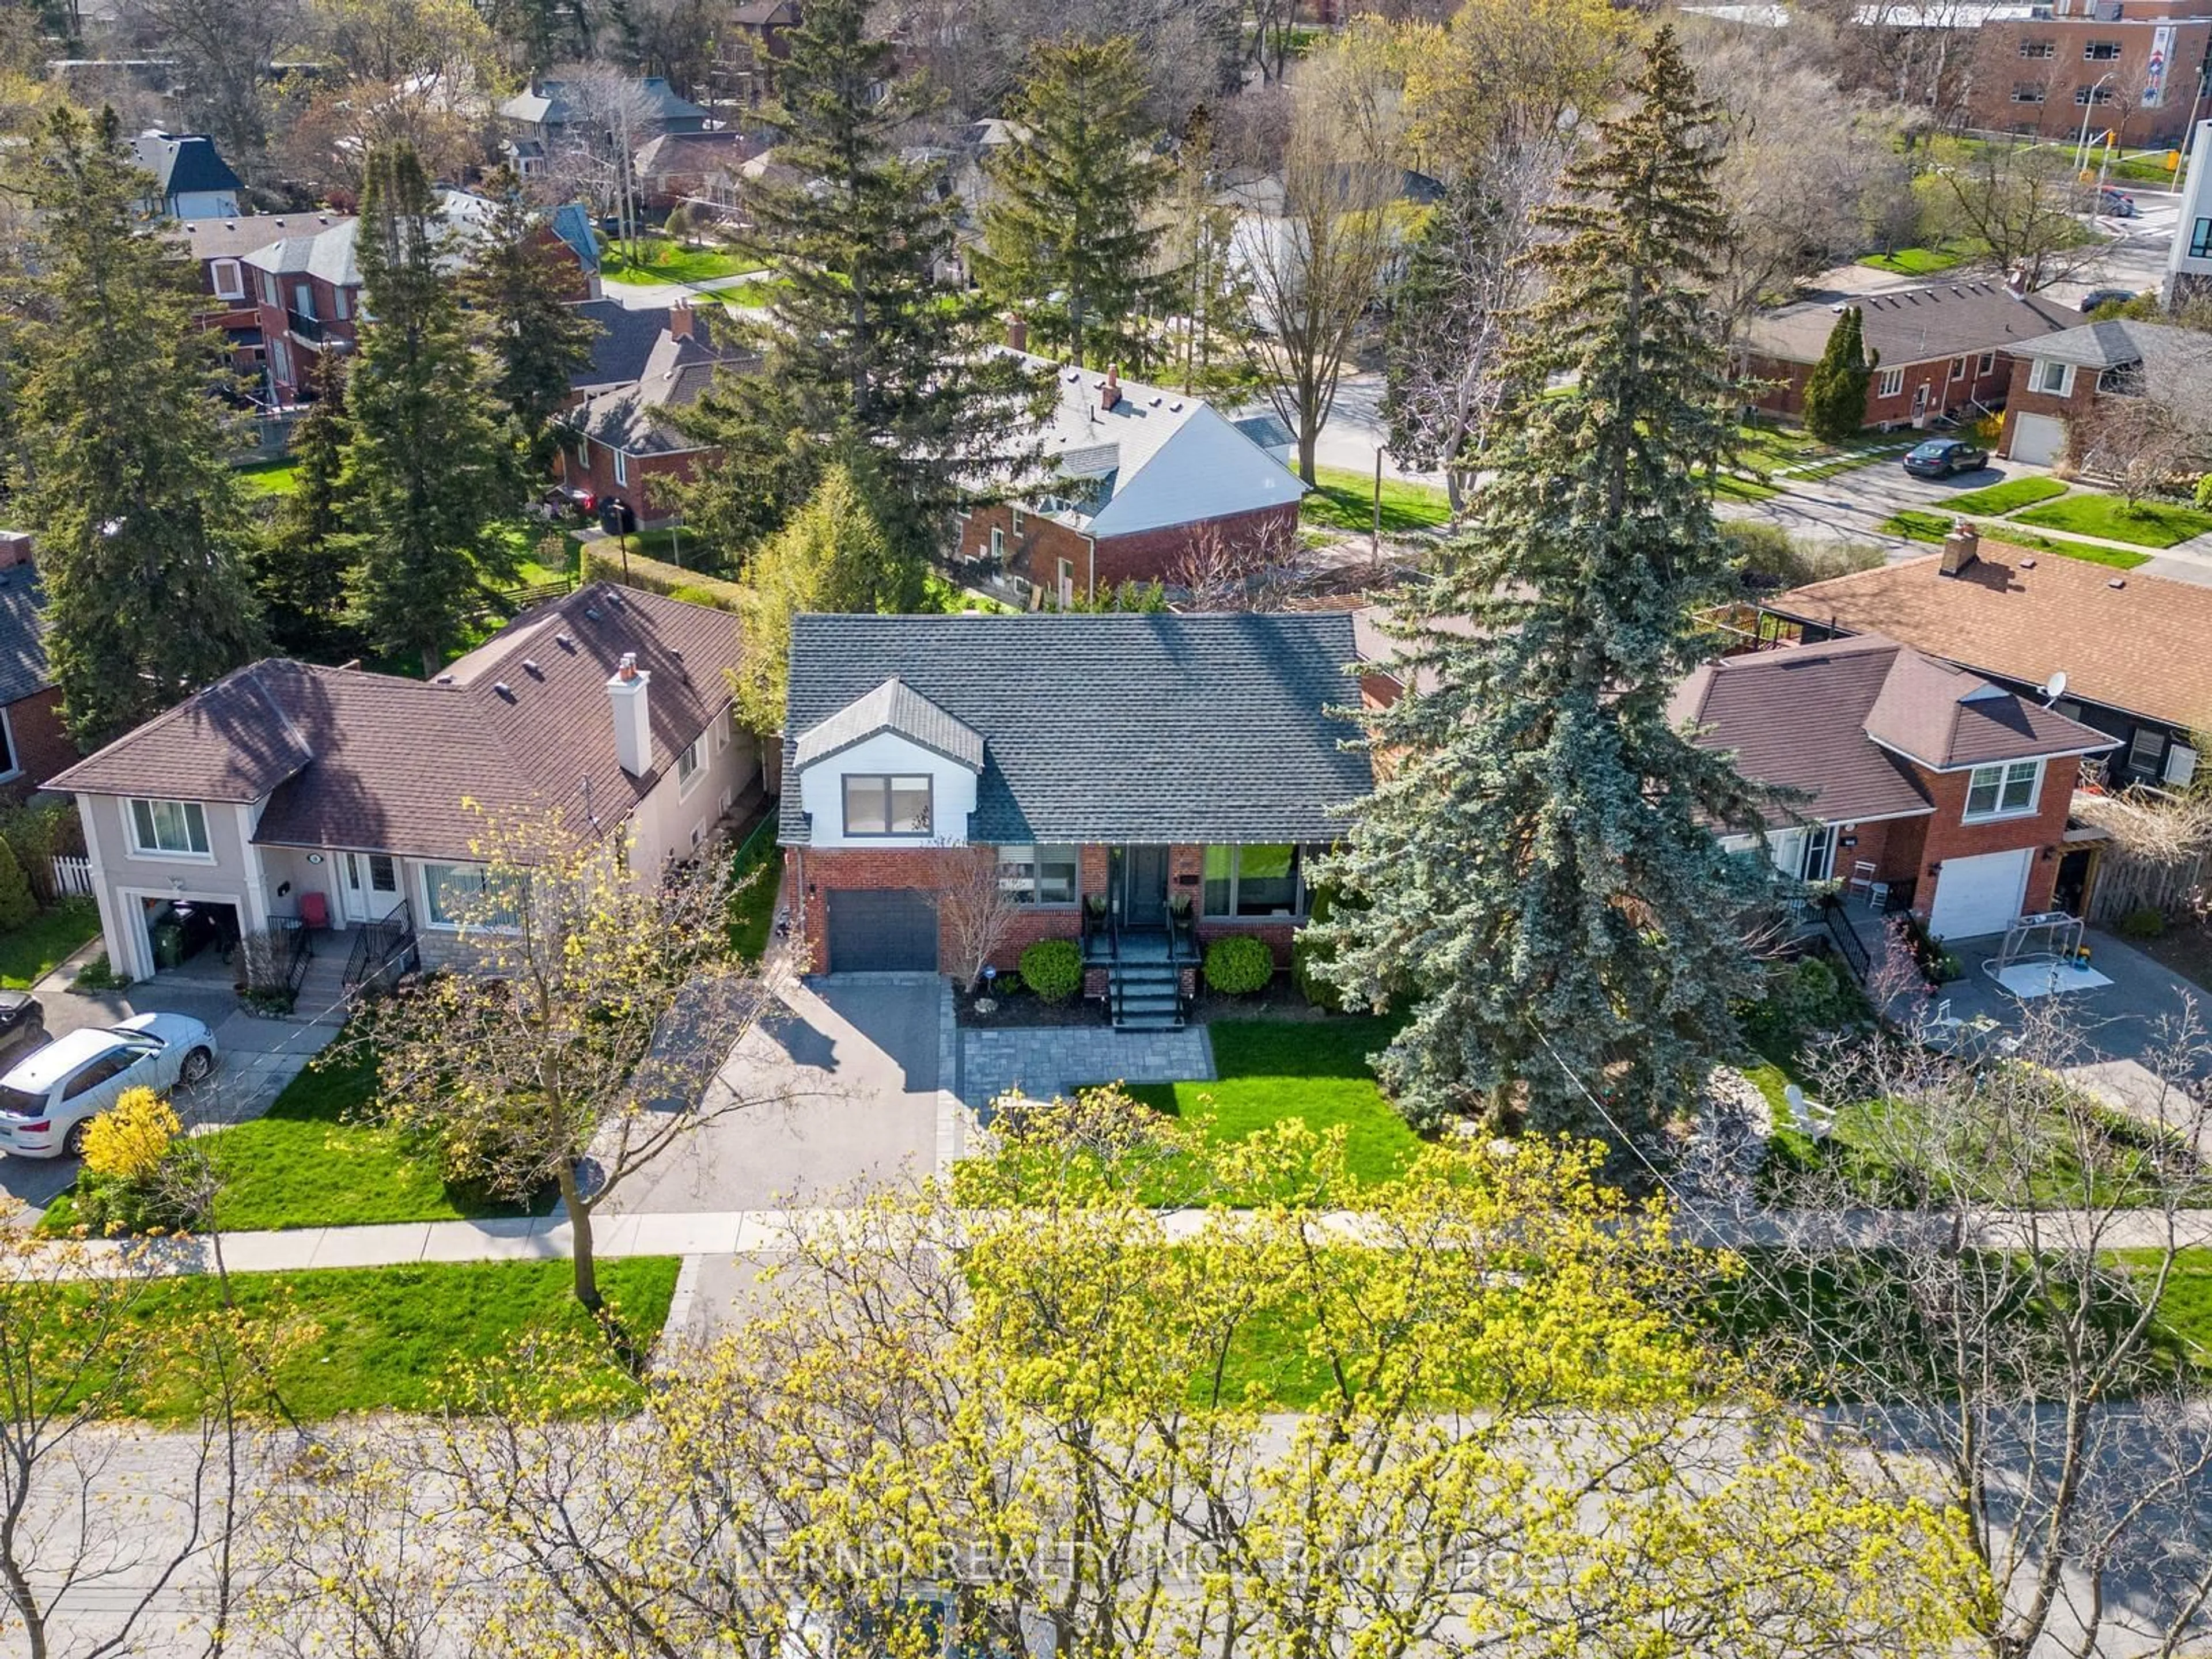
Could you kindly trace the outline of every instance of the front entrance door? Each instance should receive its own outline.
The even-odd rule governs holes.
[[[343,861],[343,896],[345,921],[355,925],[383,919],[398,902],[396,863],[390,854],[346,852],[340,855]]]
[[[1168,848],[1158,846],[1133,846],[1118,848],[1115,856],[1119,865],[1119,884],[1123,927],[1136,928],[1164,928],[1166,922]]]

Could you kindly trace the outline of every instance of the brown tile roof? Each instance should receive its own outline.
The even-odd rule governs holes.
[[[731,701],[726,675],[738,652],[734,618],[725,612],[599,582],[529,612],[431,683],[273,659],[239,671],[60,775],[52,787],[94,793],[245,802],[269,795],[254,837],[264,844],[349,847],[428,856],[463,856],[484,826],[465,798],[495,813],[551,807],[574,823],[618,823]],[[652,770],[633,780],[617,763],[605,684],[627,652],[651,673]]]
[[[1890,636],[1926,653],[2023,685],[2040,685],[2062,669],[2068,675],[2069,696],[2194,730],[2212,726],[2212,587],[2129,573],[2053,555],[2039,555],[1984,539],[1976,562],[1957,578],[1940,574],[1940,555],[1895,563],[1804,586],[1767,600],[1765,608],[1793,620]]]
[[[1744,777],[1771,787],[1804,792],[1805,799],[1778,805],[1770,816],[1773,823],[1872,820],[1931,811],[1932,803],[1902,762],[1867,739],[1863,725],[1901,648],[1891,641],[1856,640],[1725,658],[1699,667],[1678,688],[1668,711],[1675,724],[1694,726],[1698,746],[1729,751]]]
[[[1950,663],[1900,648],[1865,722],[1866,733],[1877,743],[1901,752],[1939,771],[2014,759],[2100,750],[2113,746],[2114,740]]]
[[[1886,367],[1893,367],[2008,347],[2079,325],[2079,313],[2041,295],[2015,295],[1998,282],[1973,281],[1944,283],[1858,297],[1848,302],[1860,307],[1864,342]],[[1838,305],[1813,300],[1755,314],[1746,329],[1752,351],[1779,361],[1809,363],[1818,362],[1841,312]]]
[[[1694,725],[1700,746],[1731,751],[1743,776],[1765,786],[1804,793],[1803,799],[1778,804],[1773,821],[1861,821],[1923,813],[1933,809],[1923,784],[1900,755],[1936,771],[1999,760],[2083,752],[2111,746],[2111,739],[1955,667],[1932,660],[1893,641],[1870,635],[1725,658],[1699,668],[1678,690],[1668,710],[1677,723]]]

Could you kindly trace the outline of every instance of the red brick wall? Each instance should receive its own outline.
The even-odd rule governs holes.
[[[2024,356],[2013,360],[2013,374],[2007,398],[2006,418],[1998,454],[2009,457],[2014,433],[2014,417],[2022,412],[2057,416],[2069,422],[2070,441],[2075,423],[2088,415],[2096,399],[2097,371],[2078,367],[2075,374],[2073,392],[2064,398],[2030,389],[2031,360]]]
[[[716,452],[704,451],[628,458],[628,483],[616,482],[613,452],[599,441],[588,441],[588,463],[579,465],[574,451],[583,441],[570,434],[556,449],[556,471],[562,483],[589,491],[596,500],[613,495],[630,502],[642,527],[676,518],[677,506],[665,486],[669,480],[690,481]]]
[[[9,793],[18,798],[40,787],[82,757],[63,726],[59,716],[60,692],[52,687],[7,705],[7,718],[22,775],[6,787]]]
[[[1936,805],[1933,817],[1916,821],[1926,825],[1925,837],[1918,849],[1913,909],[1923,917],[1929,914],[1942,876],[1929,874],[1929,867],[1950,860],[2028,848],[2038,849],[2031,866],[2023,908],[2028,913],[2049,908],[2058,866],[2058,854],[2043,857],[2043,849],[2058,848],[2063,840],[2076,770],[2072,758],[2047,761],[2035,814],[1973,824],[1962,822],[1971,775],[1966,772],[1917,775]]]
[[[2146,65],[2162,8],[2130,3],[2124,21],[2100,21],[2081,16],[2028,21],[1995,21],[1972,31],[1974,56],[1966,97],[1968,125],[1999,132],[2026,132],[2073,142],[2087,113],[2092,134],[2113,129],[2124,145],[2172,144],[2185,135],[2198,64],[2204,58],[2212,24],[2183,20],[2182,14],[2203,11],[2201,5],[2175,6],[2166,12],[2176,31],[2160,105],[2139,108]],[[2075,88],[2093,86],[2106,71],[2114,72],[2107,88],[2114,100],[2094,108],[2075,101]],[[2119,44],[2118,59],[2087,60],[2083,54],[2091,40]],[[2023,58],[2021,51],[2027,41],[2050,41],[2054,55],[2046,58]],[[2015,88],[2033,85],[2044,93],[2040,102],[2014,102]]]
[[[1865,425],[1911,423],[1916,388],[1924,384],[1929,388],[1926,415],[1931,417],[1978,400],[1986,404],[2003,398],[2011,383],[2011,366],[2002,352],[1996,350],[1986,372],[1981,367],[1982,352],[1967,355],[1962,378],[1950,379],[1952,359],[1905,365],[1903,385],[1893,396],[1880,396],[1882,368],[1878,368],[1869,382]],[[1747,373],[1760,380],[1775,382],[1763,388],[1754,401],[1759,408],[1789,416],[1802,415],[1804,386],[1812,366],[1753,356],[1747,362]]]
[[[1052,596],[1057,592],[1059,560],[1069,561],[1075,597],[1081,600],[1127,581],[1170,580],[1184,562],[1193,538],[1201,525],[1217,527],[1228,546],[1238,551],[1275,545],[1294,548],[1299,508],[1293,503],[1097,541],[1094,552],[1091,538],[1054,520],[1024,511],[1017,530],[1012,506],[999,502],[972,510],[962,526],[958,550],[963,560],[988,558],[993,529],[1003,531],[1008,568]]]

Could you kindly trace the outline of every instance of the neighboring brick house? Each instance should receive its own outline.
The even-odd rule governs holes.
[[[798,0],[741,0],[730,16],[734,35],[730,42],[729,70],[732,95],[749,104],[757,106],[773,93],[777,66],[790,55],[790,35],[803,25],[804,15]]]
[[[46,649],[45,598],[32,561],[31,538],[21,532],[0,531],[0,797],[20,800],[42,780],[76,760],[79,752],[60,720],[60,693],[53,684]]]
[[[2002,404],[2012,382],[2007,350],[2078,323],[2079,313],[2043,295],[2022,295],[1994,280],[1962,281],[1861,296],[1848,302],[1860,309],[1864,343],[1879,362],[1869,386],[1864,425],[1925,427],[1942,416],[1970,415]],[[1761,383],[1753,400],[1762,409],[1793,416],[1802,413],[1804,386],[1844,307],[1842,302],[1804,301],[1757,313],[1746,330],[1745,373]]]
[[[581,101],[570,83],[556,78],[542,78],[498,106],[497,113],[507,131],[501,143],[502,155],[521,177],[532,177],[544,171],[550,157],[568,142],[569,129],[580,121],[592,122],[594,116],[579,106]],[[677,94],[664,77],[648,76],[635,82],[635,125],[629,135],[633,147],[663,133],[701,133],[708,129],[709,112]]]
[[[525,614],[428,682],[276,658],[243,667],[50,779],[49,787],[76,795],[109,960],[125,978],[144,979],[178,963],[156,963],[153,929],[179,903],[209,914],[219,938],[295,924],[308,927],[323,988],[371,942],[381,961],[455,959],[464,903],[485,888],[481,844],[488,823],[542,812],[629,837],[629,871],[641,880],[697,852],[758,777],[757,745],[734,726],[729,678],[740,647],[727,612],[596,582]]]
[[[2013,372],[1999,455],[2035,465],[2079,459],[2081,442],[2094,429],[2100,404],[2198,381],[2212,358],[2212,341],[2191,331],[2130,319],[2112,319],[2090,323],[2046,336],[2009,353]]]
[[[787,911],[801,941],[801,965],[818,972],[951,969],[955,956],[938,899],[954,867],[985,846],[1022,911],[994,964],[1012,969],[1026,945],[1049,937],[1084,942],[1090,994],[1109,996],[1121,1024],[1177,1024],[1195,957],[1212,939],[1240,933],[1264,939],[1281,963],[1308,909],[1310,861],[1343,827],[1332,810],[1362,798],[1373,786],[1367,757],[1343,747],[1350,729],[1328,710],[1346,699],[1356,648],[1351,617],[1340,613],[1237,615],[800,616],[793,623],[781,803]]]
[[[131,141],[134,166],[152,177],[155,185],[144,204],[149,212],[169,220],[238,216],[242,182],[217,151],[211,138],[202,134],[173,135],[151,128]]]
[[[2051,909],[2079,758],[2107,750],[2115,740],[1993,682],[1887,639],[1870,635],[1729,657],[1698,668],[1678,689],[1668,712],[1703,747],[1727,751],[1745,778],[1799,797],[1774,810],[1765,834],[1767,854],[1786,876],[1807,881],[1841,879],[1919,915],[1936,938],[1956,939],[2000,933],[2018,916]],[[1753,837],[1723,837],[1729,851],[1753,852]]]
[[[974,509],[961,520],[957,557],[986,577],[1006,580],[1033,606],[1070,606],[1127,581],[1173,580],[1198,542],[1209,541],[1237,559],[1279,560],[1294,550],[1302,483],[1264,443],[1198,398],[1102,373],[1054,365],[1021,353],[1025,362],[1054,374],[1057,397],[1042,435],[1046,481],[1023,487],[1018,498]]]
[[[280,407],[313,400],[317,394],[325,357],[348,354],[356,343],[363,286],[357,253],[358,220],[302,215],[297,229],[244,257],[267,360],[270,401]],[[440,253],[441,269],[457,270],[465,256],[466,241],[496,209],[488,198],[447,189],[440,193],[438,216],[445,243]],[[596,257],[581,255],[573,240],[577,215],[564,207],[533,233],[539,245],[575,271],[570,297],[579,301],[598,297]]]
[[[666,521],[678,511],[665,486],[672,482],[688,482],[720,452],[681,432],[669,416],[698,399],[719,369],[741,373],[758,365],[758,355],[737,342],[735,326],[720,308],[697,311],[685,302],[665,309],[609,315],[604,302],[592,308],[603,326],[592,363],[582,374],[607,379],[575,381],[580,398],[556,417],[562,432],[555,462],[562,485],[598,502],[611,497],[627,501],[642,526]]]
[[[1807,640],[1865,633],[1884,635],[1982,675],[2018,693],[2038,696],[2065,677],[2051,706],[2117,743],[2101,767],[2108,782],[2179,787],[2193,781],[2198,757],[2193,735],[2212,728],[2212,588],[1985,541],[1970,527],[1954,536],[1943,554],[1893,563],[1801,587],[1762,601],[1764,610],[1797,626]]]
[[[257,397],[266,396],[266,357],[258,287],[246,258],[288,236],[315,234],[340,222],[339,215],[291,214],[180,220],[168,228],[200,268],[202,291],[209,297],[199,319],[203,326],[224,331],[231,364]]]
[[[668,210],[690,203],[724,207],[734,201],[743,167],[767,148],[760,138],[732,130],[710,132],[661,135],[648,141],[635,154],[635,175],[648,210]]]

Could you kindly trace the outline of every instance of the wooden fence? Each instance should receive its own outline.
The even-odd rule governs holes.
[[[94,893],[90,861],[87,857],[57,854],[50,859],[51,872],[45,896],[50,902],[66,896],[90,896]]]

